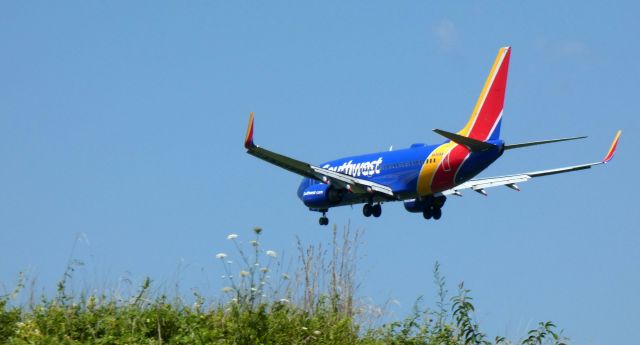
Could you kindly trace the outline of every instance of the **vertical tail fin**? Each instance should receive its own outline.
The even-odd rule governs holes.
[[[500,49],[471,116],[467,124],[458,134],[464,136],[483,141],[499,139],[501,123],[507,79],[509,63],[511,52],[511,47],[504,47]]]

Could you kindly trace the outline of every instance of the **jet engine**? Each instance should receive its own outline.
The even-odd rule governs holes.
[[[418,199],[412,199],[404,201],[404,205],[405,209],[409,212],[416,213],[422,212],[426,209],[430,207],[441,208],[444,204],[446,200],[446,196],[441,196],[437,197],[430,197]]]
[[[338,190],[327,184],[320,183],[311,185],[305,189],[302,195],[302,200],[307,207],[314,208],[322,208],[335,205],[341,202],[344,194],[344,190]]]

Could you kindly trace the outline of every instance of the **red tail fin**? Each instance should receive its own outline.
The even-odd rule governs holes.
[[[498,139],[499,135],[505,95],[509,63],[511,52],[511,47],[504,47],[500,49],[471,116],[467,124],[458,134],[478,140],[485,141],[491,139]]]

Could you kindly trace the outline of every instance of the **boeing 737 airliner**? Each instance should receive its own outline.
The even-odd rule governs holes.
[[[304,177],[298,189],[297,195],[310,210],[321,212],[320,225],[328,225],[326,214],[331,207],[363,203],[363,216],[381,216],[381,203],[393,201],[404,201],[404,207],[408,212],[422,213],[425,219],[441,219],[442,209],[448,195],[462,196],[461,191],[467,189],[486,195],[485,189],[498,186],[505,186],[518,191],[518,184],[536,177],[587,169],[610,161],[614,155],[621,132],[618,131],[608,152],[602,161],[568,167],[487,178],[472,179],[502,155],[507,150],[537,145],[585,138],[574,137],[513,144],[506,144],[500,137],[500,133],[511,48],[505,47],[500,49],[470,118],[465,127],[456,134],[437,129],[432,130],[448,140],[438,145],[412,144],[410,148],[341,158],[317,165],[310,164],[284,156],[255,145],[253,140],[254,116],[251,112],[244,145],[248,153],[259,158]]]

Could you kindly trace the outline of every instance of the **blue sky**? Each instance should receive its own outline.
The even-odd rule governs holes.
[[[78,233],[83,235],[73,255],[88,264],[78,273],[85,286],[114,286],[125,276],[137,281],[148,275],[160,283],[197,287],[215,296],[223,283],[214,253],[231,250],[225,236],[232,231],[246,237],[255,224],[265,228],[265,246],[293,254],[296,234],[308,243],[328,240],[330,231],[317,225],[317,214],[308,212],[294,194],[300,178],[244,154],[242,143],[249,111],[256,112],[256,143],[313,164],[341,156],[441,140],[431,129],[458,130],[467,121],[499,46],[513,46],[502,131],[504,140],[514,142],[587,134],[587,140],[509,152],[483,174],[489,176],[564,166],[602,159],[617,128],[624,132],[613,163],[587,171],[538,179],[522,185],[520,194],[506,188],[490,190],[487,198],[470,193],[447,201],[440,222],[425,222],[420,215],[406,213],[400,203],[385,205],[381,219],[362,218],[360,207],[331,210],[331,223],[365,229],[360,294],[380,304],[391,298],[400,302],[393,312],[404,316],[418,296],[434,297],[431,268],[438,259],[453,291],[460,280],[473,291],[479,318],[489,333],[517,337],[539,320],[554,320],[577,343],[630,343],[639,317],[640,239],[635,188],[639,126],[637,104],[640,88],[638,3],[630,1],[594,4],[577,1],[342,2],[293,2],[196,1],[187,3],[104,1],[43,2],[3,1],[0,6],[0,156],[0,283],[10,289],[18,272],[26,270],[42,286],[52,286],[61,276]]]

